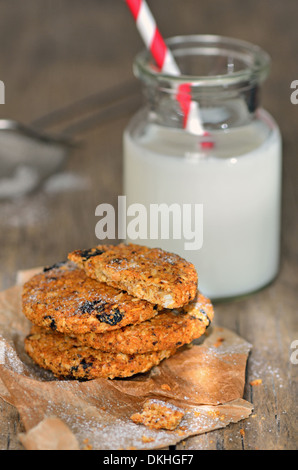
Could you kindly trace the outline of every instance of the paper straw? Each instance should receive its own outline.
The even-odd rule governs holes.
[[[125,0],[132,14],[136,24],[136,26],[147,48],[151,53],[157,65],[162,72],[172,74],[177,76],[180,75],[180,71],[171,52],[165,43],[154,18],[145,0]]]
[[[155,61],[161,72],[171,74],[178,77],[181,73],[171,52],[167,46],[161,34],[154,18],[145,0],[125,0],[131,12],[136,24],[136,26],[147,48],[151,53]],[[196,102],[191,101],[191,84],[181,84],[178,88],[176,98],[180,105],[184,116],[183,125],[185,129],[194,134],[207,136],[209,134],[205,131],[199,118],[198,106]],[[201,146],[210,148],[214,145],[210,142],[202,142]]]

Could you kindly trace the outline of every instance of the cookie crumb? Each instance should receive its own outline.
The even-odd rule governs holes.
[[[141,413],[136,413],[130,417],[132,421],[137,424],[142,424],[152,429],[162,429],[173,430],[177,428],[181,421],[184,415],[183,411],[174,405],[157,400],[149,400],[145,402],[143,409]]]
[[[248,383],[252,386],[257,386],[262,384],[262,379],[256,379],[250,382]]]
[[[218,339],[217,337],[217,341],[214,343],[214,347],[216,347],[216,348],[220,346],[221,346],[221,345],[224,341],[225,339],[223,337],[219,337]]]
[[[92,450],[93,448],[91,444],[89,444],[89,440],[87,437],[83,442],[84,446],[83,450]]]
[[[207,413],[208,415],[214,419],[219,419],[220,415],[220,411],[218,410],[209,410]]]
[[[144,443],[148,443],[153,442],[156,440],[152,437],[150,437],[143,435],[142,438],[142,442]]]
[[[171,387],[167,384],[162,384],[161,387],[162,390],[167,391],[171,391]]]

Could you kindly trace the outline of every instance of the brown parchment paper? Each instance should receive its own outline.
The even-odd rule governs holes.
[[[115,380],[98,379],[90,381],[58,380],[50,372],[39,369],[24,352],[23,341],[30,328],[30,323],[21,312],[21,299],[22,283],[38,271],[38,269],[18,273],[16,286],[0,293],[0,396],[6,401],[16,407],[20,414],[26,432],[18,436],[25,448],[32,450],[60,450],[101,449],[107,450],[128,449],[156,449],[173,445],[190,436],[208,432],[249,417],[253,406],[242,398],[245,384],[245,368],[251,345],[230,330],[214,326],[208,330],[208,334],[190,347],[185,347],[146,374],[141,374],[132,378]],[[179,406],[185,413],[180,425],[174,431],[156,430],[133,423],[129,416],[141,410],[146,400],[152,398]]]

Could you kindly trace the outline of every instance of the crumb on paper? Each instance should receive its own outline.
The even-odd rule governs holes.
[[[244,438],[245,437],[245,433],[244,429],[240,429],[240,435]]]
[[[262,384],[262,379],[256,379],[254,380],[249,382],[250,385],[253,386],[257,386]]]
[[[91,444],[90,445],[89,440],[87,437],[83,442],[84,446],[83,450],[92,450],[93,448]]]
[[[160,429],[173,430],[177,428],[181,421],[184,415],[184,411],[175,406],[174,405],[157,400],[149,400],[145,402],[143,409],[141,413],[137,413],[131,416],[132,421],[137,424],[142,424],[152,429]]]
[[[220,411],[218,410],[210,410],[206,413],[214,419],[218,419],[220,416]]]
[[[219,337],[219,339],[218,337],[215,343],[214,342],[214,347],[216,347],[216,348],[220,346],[221,346],[221,345],[224,341],[225,339],[223,337]]]
[[[161,387],[162,390],[167,391],[171,391],[171,387],[167,384],[162,384]]]
[[[156,440],[152,437],[148,437],[150,436],[143,435],[142,438],[142,442],[144,443],[148,443],[153,442]]]

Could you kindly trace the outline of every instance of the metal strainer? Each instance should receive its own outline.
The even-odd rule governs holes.
[[[0,199],[9,199],[22,196],[33,191],[48,177],[60,169],[73,149],[82,143],[74,138],[91,128],[134,110],[137,104],[136,100],[132,98],[134,94],[136,98],[136,83],[131,81],[120,86],[87,97],[64,108],[60,109],[37,120],[30,126],[25,126],[16,121],[5,119],[0,119]],[[45,134],[44,129],[71,118],[72,121],[75,115],[79,116],[78,120],[64,129],[62,133],[57,137]]]

